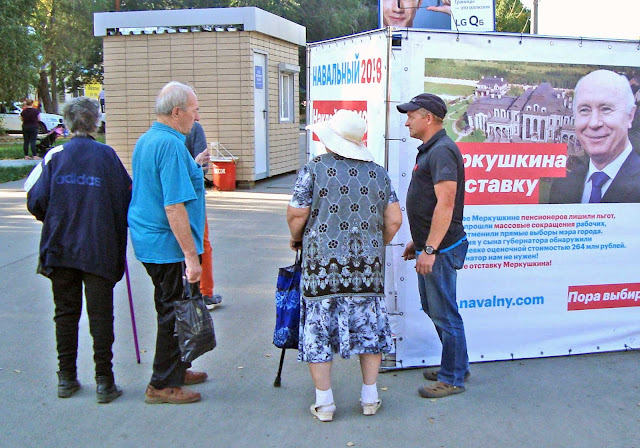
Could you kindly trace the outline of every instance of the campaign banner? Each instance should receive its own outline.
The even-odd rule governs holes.
[[[310,44],[308,75],[309,94],[307,107],[308,125],[328,120],[337,110],[345,109],[357,112],[367,123],[366,143],[376,162],[381,165],[385,165],[385,103],[387,88],[387,40],[385,32],[366,33],[348,38],[349,45],[331,42],[319,44]],[[324,147],[313,133],[307,133],[309,158],[325,152]]]
[[[465,205],[513,204],[539,204],[539,187],[541,178],[565,177],[567,157],[567,144],[545,143],[461,143],[458,146],[462,154],[465,170]]]
[[[640,240],[638,225],[640,218],[640,63],[633,43],[560,41],[548,38],[494,37],[440,33],[410,32],[394,56],[398,68],[392,71],[390,117],[389,171],[403,210],[420,142],[410,137],[404,123],[407,118],[393,107],[427,91],[443,98],[448,110],[442,126],[460,150],[465,168],[465,198],[464,225],[470,243],[466,259],[457,277],[457,306],[464,321],[469,357],[472,362],[575,354],[639,347],[640,289],[638,283]],[[441,344],[431,320],[421,307],[414,262],[402,260],[403,247],[411,238],[406,218],[389,251],[393,275],[393,331],[396,337],[396,368],[440,364]]]
[[[627,284],[603,285],[592,285],[570,286],[568,289],[568,311],[629,307],[640,307],[640,283],[629,283]]]
[[[310,123],[316,124],[329,120],[338,110],[343,109],[356,112],[360,117],[367,121],[367,102],[363,101],[323,100],[317,100],[312,103],[312,113]],[[313,141],[319,142],[320,141],[314,132],[312,136]],[[368,130],[365,134],[363,139],[366,145]]]

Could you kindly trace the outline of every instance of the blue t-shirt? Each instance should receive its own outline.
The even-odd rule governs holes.
[[[155,121],[149,130],[139,138],[134,149],[132,162],[133,174],[133,192],[128,214],[128,222],[132,241],[136,256],[141,262],[163,264],[184,261],[184,255],[170,227],[164,207],[184,202],[189,218],[192,234],[198,254],[203,254],[203,239],[205,220],[205,209],[203,173],[201,167],[193,159],[184,144],[185,136],[168,126]]]

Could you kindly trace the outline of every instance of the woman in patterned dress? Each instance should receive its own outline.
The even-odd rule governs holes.
[[[336,408],[331,387],[331,372],[333,353],[340,353],[344,359],[354,354],[359,355],[363,381],[361,400],[364,415],[374,415],[381,405],[376,384],[382,353],[392,352],[393,346],[384,297],[384,268],[385,244],[390,242],[400,227],[402,219],[397,197],[385,169],[375,163],[363,140],[367,122],[354,112],[339,109],[330,120],[308,126],[319,138],[328,152],[312,159],[299,173],[287,214],[291,237],[290,245],[293,250],[302,247],[302,286],[299,353],[298,359],[309,363],[310,371],[316,390],[316,400],[310,410],[320,421],[331,421]]]

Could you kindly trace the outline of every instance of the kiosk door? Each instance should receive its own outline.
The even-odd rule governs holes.
[[[255,180],[266,178],[268,174],[267,128],[267,119],[268,115],[267,104],[267,73],[266,54],[254,53],[254,109],[255,131],[255,166],[254,168]]]

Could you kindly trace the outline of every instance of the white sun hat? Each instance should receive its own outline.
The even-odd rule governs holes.
[[[367,129],[365,120],[359,116],[356,112],[342,109],[336,112],[329,120],[313,124],[307,126],[306,129],[314,132],[326,148],[332,152],[346,158],[367,161],[373,161],[374,157],[367,148],[363,140],[364,135]]]

